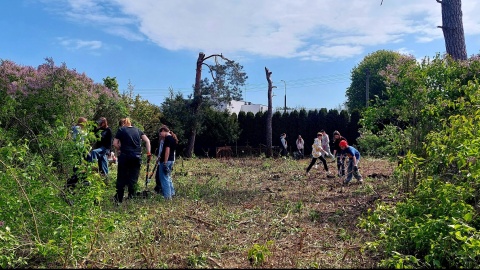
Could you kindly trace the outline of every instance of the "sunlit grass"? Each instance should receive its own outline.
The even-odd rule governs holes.
[[[116,217],[115,232],[103,235],[98,241],[98,247],[89,254],[89,259],[99,267],[162,268],[252,268],[247,252],[256,244],[262,245],[269,241],[274,243],[267,249],[272,252],[265,261],[256,267],[275,268],[295,267],[362,268],[374,266],[374,259],[370,259],[364,255],[350,256],[351,250],[361,246],[366,241],[356,227],[356,218],[366,209],[362,205],[373,195],[379,192],[374,179],[367,179],[365,184],[342,187],[338,178],[326,179],[323,168],[312,169],[310,178],[304,175],[304,170],[310,160],[252,158],[227,160],[205,159],[180,160],[175,164],[173,179],[177,196],[168,202],[158,195],[147,198],[136,198],[115,206],[111,200],[105,199],[102,205],[106,212]],[[115,193],[116,169],[112,166],[106,193],[110,199]],[[370,162],[388,164],[383,161],[362,159],[364,177],[370,173],[367,168],[374,168]],[[139,190],[145,190],[145,178],[139,178]],[[146,187],[153,195],[154,178]],[[333,163],[329,163],[330,169],[336,171]]]

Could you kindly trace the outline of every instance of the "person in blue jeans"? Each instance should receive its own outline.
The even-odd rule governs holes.
[[[97,142],[94,149],[90,153],[87,158],[87,161],[92,162],[97,159],[100,172],[103,176],[107,176],[109,172],[108,163],[108,155],[110,154],[112,146],[112,133],[111,129],[108,125],[108,121],[105,117],[101,117],[97,122],[98,126],[94,130],[95,135],[100,136],[100,141]]]
[[[158,167],[157,171],[158,177],[157,186],[162,188],[156,188],[155,190],[162,193],[163,197],[168,200],[172,199],[173,196],[175,196],[175,191],[172,180],[171,175],[175,161],[175,152],[178,141],[177,136],[164,124],[159,131],[159,136],[161,141],[159,153],[160,153],[158,160]]]
[[[349,146],[346,140],[341,140],[343,141],[340,141],[339,145],[342,150],[342,154],[346,155],[349,159],[347,170],[347,175],[345,180],[343,183],[344,185],[348,185],[352,179],[352,177],[355,177],[359,183],[363,183],[363,179],[358,169],[358,164],[360,160],[360,152],[355,148],[351,146]]]

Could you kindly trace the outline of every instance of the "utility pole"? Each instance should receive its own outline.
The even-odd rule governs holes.
[[[369,68],[366,68],[366,106],[368,109],[369,101],[369,86],[370,72]]]
[[[280,80],[284,83],[285,94],[284,95],[284,113],[286,113],[287,107],[286,99],[287,101],[286,92],[286,82],[284,80]]]
[[[268,106],[266,124],[266,143],[267,147],[266,152],[266,157],[273,157],[272,142],[272,113],[273,115],[272,108],[272,89],[277,87],[272,85],[271,76],[272,72],[266,67],[265,68],[266,77],[268,84]]]

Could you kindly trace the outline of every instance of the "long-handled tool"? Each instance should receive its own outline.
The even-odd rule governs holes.
[[[150,160],[150,158],[148,158],[147,161],[146,176],[145,185],[145,189],[147,189],[147,187],[149,180],[149,176],[148,178],[149,174]]]
[[[142,193],[142,197],[144,198],[148,198],[150,194],[150,193],[148,190],[148,183],[149,183],[154,171],[155,171],[156,168],[158,163],[158,158],[157,161],[156,160],[155,165],[152,173],[149,173],[150,163],[150,159],[147,159],[146,177],[145,182],[145,188],[143,192]]]
[[[149,175],[147,170],[147,180],[146,180],[148,184],[151,180],[152,176],[156,173],[156,169],[158,168],[158,158],[155,163],[154,167],[150,173]]]

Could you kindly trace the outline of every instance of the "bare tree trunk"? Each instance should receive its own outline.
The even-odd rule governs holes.
[[[272,87],[272,82],[270,76],[272,73],[265,67],[266,76],[268,83],[268,108],[266,122],[266,146],[267,144],[266,157],[268,158],[273,156],[272,149]]]
[[[193,120],[190,129],[190,134],[185,155],[186,158],[191,158],[194,150],[196,136],[198,129],[201,124],[200,110],[203,102],[202,98],[201,83],[202,70],[202,66],[207,59],[214,57],[219,57],[227,61],[231,61],[227,58],[226,58],[221,54],[214,54],[206,57],[204,53],[200,51],[198,58],[197,57],[196,70],[195,85],[194,90],[192,106],[192,112]],[[212,72],[212,74],[212,78],[214,81],[214,77]],[[204,64],[208,67],[212,70],[207,64]]]
[[[191,127],[189,141],[188,139],[187,151],[185,154],[187,158],[191,158],[194,148],[196,135],[197,131],[198,121],[198,113],[202,102],[201,89],[201,80],[202,66],[203,62],[206,58],[204,53],[200,51],[198,58],[197,57],[195,83],[192,108],[192,113],[194,118],[194,122]]]
[[[466,60],[467,56],[465,40],[463,26],[461,4],[461,0],[435,0],[442,5],[442,26],[437,26],[442,29],[445,41],[446,51],[453,59],[458,60]]]

